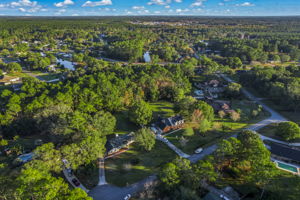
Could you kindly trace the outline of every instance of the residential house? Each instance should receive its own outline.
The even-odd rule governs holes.
[[[134,142],[134,134],[132,131],[131,133],[119,136],[117,136],[114,138],[107,141],[106,145],[105,145],[107,150],[106,154],[109,155],[110,155],[119,151],[123,148],[125,148],[129,145]]]
[[[230,106],[230,102],[228,101],[216,100],[214,101],[209,101],[208,104],[210,104],[213,108],[216,113],[218,113],[220,111],[224,111],[226,113],[230,113],[235,111],[233,110],[232,110]]]
[[[47,67],[47,71],[51,72],[55,72],[56,70],[56,64],[52,64],[48,66]]]
[[[159,118],[157,122],[151,125],[151,130],[156,134],[160,134],[168,132],[172,130],[175,130],[181,128],[184,124],[184,120],[181,116],[177,115],[178,116],[175,116],[167,118]]]
[[[276,164],[277,168],[295,174],[300,175],[300,150],[298,149],[287,146],[280,144],[275,143],[271,143],[267,145],[267,148],[270,150],[271,154],[272,161]]]
[[[20,77],[5,77],[1,80],[0,81],[0,85],[9,85],[20,81],[21,80]]]

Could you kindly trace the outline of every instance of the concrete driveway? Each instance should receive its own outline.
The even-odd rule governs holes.
[[[146,184],[151,182],[157,179],[158,178],[154,175],[149,177],[130,186],[126,187],[119,187],[111,185],[108,184],[99,186],[99,185],[92,189],[88,194],[95,200],[123,200],[124,198],[127,194],[131,194],[131,195],[139,191],[143,190],[143,189]]]

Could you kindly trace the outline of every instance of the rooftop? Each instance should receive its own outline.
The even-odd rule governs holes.
[[[300,162],[300,150],[293,149],[286,146],[274,143],[272,143],[269,145],[271,148],[270,150],[272,154],[282,157],[284,157],[291,160],[295,161]]]

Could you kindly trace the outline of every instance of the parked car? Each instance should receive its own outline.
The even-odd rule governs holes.
[[[129,200],[131,197],[130,193],[129,195],[128,193],[124,198],[124,200]]]
[[[222,199],[227,200],[231,200],[229,198],[221,194],[220,197]]]
[[[202,152],[203,150],[203,148],[199,148],[195,150],[195,153],[198,154]]]
[[[80,183],[77,179],[73,178],[75,179],[72,179],[72,181],[77,188],[80,184]]]
[[[69,177],[71,177],[73,174],[73,172],[71,168],[68,168],[67,171]]]

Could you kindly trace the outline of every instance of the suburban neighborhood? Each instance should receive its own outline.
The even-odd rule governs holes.
[[[194,0],[172,1],[142,0],[138,2],[113,0],[85,1],[62,0],[57,2],[22,0],[0,2],[0,196],[1,200],[202,200],[300,200],[300,18],[296,16],[269,16],[272,5],[265,1],[202,1]],[[258,5],[267,5],[266,16],[250,14],[259,11]],[[216,13],[212,11],[226,8],[233,13],[239,11],[240,15],[228,15],[229,11]],[[297,14],[300,4],[293,2],[289,6],[297,8],[293,13]],[[209,11],[210,16],[203,16],[198,13]],[[122,8],[125,12],[115,16],[110,13],[119,13]],[[7,11],[18,12],[13,17]],[[70,13],[77,9],[83,12]]]

